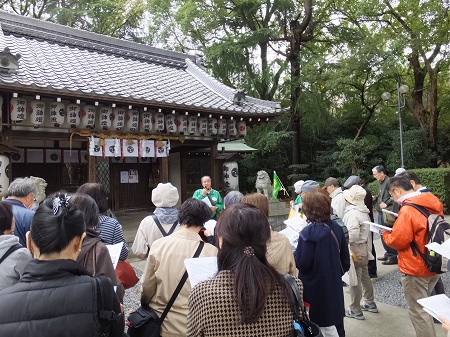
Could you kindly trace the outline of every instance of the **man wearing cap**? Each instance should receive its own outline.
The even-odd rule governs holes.
[[[364,203],[369,211],[369,217],[371,222],[374,222],[373,211],[373,200],[371,191],[365,187],[362,179],[358,176],[352,175],[345,181],[343,186],[346,190],[350,188],[354,185],[358,185],[364,188],[366,195],[364,199]],[[373,243],[373,232],[371,232],[370,238],[372,242],[372,250],[371,252],[374,258],[373,260],[369,260],[368,265],[369,274],[370,278],[377,278],[377,272],[376,253],[375,246]]]
[[[211,188],[211,179],[208,175],[201,178],[201,181],[203,188],[195,191],[192,198],[199,200],[203,200],[203,199],[207,198],[207,204],[211,210],[212,213],[211,216],[212,219],[217,219],[217,215],[224,209],[222,198],[218,191]]]
[[[332,214],[336,215],[342,219],[344,215],[345,207],[345,199],[341,188],[339,183],[337,179],[333,177],[328,177],[325,182],[324,187],[330,196],[332,200],[331,199]]]
[[[178,203],[179,195],[177,188],[170,183],[159,183],[156,188],[152,190],[152,202],[156,207],[154,212],[142,220],[139,227],[131,249],[136,256],[141,259],[146,259],[148,255],[150,248],[154,241],[165,236],[169,235],[173,232],[179,229],[178,222],[178,210],[174,206]],[[161,232],[160,226],[163,230]]]
[[[378,213],[378,223],[382,225],[389,225],[385,224],[382,209],[392,210],[393,204],[393,200],[390,195],[386,188],[390,178],[386,174],[386,170],[382,165],[378,165],[372,169],[373,177],[380,182],[378,190],[378,195],[373,197],[375,202],[375,207]],[[384,241],[383,237],[381,237],[382,242],[384,247],[386,251],[383,257],[378,257],[378,260],[383,261],[382,264],[387,265],[393,265],[398,263],[397,255],[397,251],[386,245]]]
[[[319,185],[316,181],[312,180],[306,180],[302,185],[300,188],[300,196],[303,198],[304,193],[306,193],[316,188],[319,188]]]
[[[372,248],[369,225],[362,223],[370,220],[369,211],[364,202],[366,192],[362,186],[354,185],[349,189],[345,190],[343,193],[346,203],[345,214],[343,218],[344,223],[347,227],[349,232],[349,242],[352,252],[356,255],[355,268],[358,282],[356,286],[349,286],[351,303],[348,310],[346,310],[346,316],[360,320],[364,319],[363,311],[377,313],[378,309],[374,301],[373,289],[368,270],[368,261],[374,259],[371,253]],[[364,304],[360,303],[363,293],[364,295]]]

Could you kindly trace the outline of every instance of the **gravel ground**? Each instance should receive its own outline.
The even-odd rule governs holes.
[[[123,302],[124,306],[125,317],[128,317],[129,314],[137,309],[140,305],[140,297],[141,291],[140,286],[140,282],[134,286],[134,287],[130,288],[125,291],[124,304]],[[142,272],[138,269],[134,269],[136,273],[136,274],[139,278],[142,276]]]
[[[373,285],[374,289],[375,301],[404,308],[408,308],[403,292],[403,290],[400,282],[401,276],[400,272],[397,269],[374,281]],[[446,296],[450,296],[450,277],[449,272],[441,275],[444,284]]]

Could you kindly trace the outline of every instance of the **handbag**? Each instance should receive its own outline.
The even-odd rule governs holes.
[[[118,278],[123,285],[125,289],[128,289],[134,286],[138,283],[139,279],[130,263],[126,261],[119,260],[116,267],[115,272]]]
[[[309,319],[306,314],[306,309],[301,295],[297,284],[294,278],[289,274],[285,274],[284,278],[293,292],[295,300],[294,311],[294,320],[293,322],[294,326],[294,330],[293,337],[324,337],[318,325],[311,321]],[[300,318],[299,308],[302,308],[302,315]]]
[[[164,320],[171,308],[188,277],[187,269],[183,275],[160,318],[158,316],[156,312],[150,307],[142,305],[134,312],[129,315],[127,319],[128,333],[129,337],[160,337],[161,326]],[[204,245],[204,241],[201,241],[193,257],[196,258],[200,255]]]

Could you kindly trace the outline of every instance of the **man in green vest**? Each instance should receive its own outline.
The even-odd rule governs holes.
[[[194,192],[193,197],[195,199],[204,201],[210,208],[212,213],[211,216],[212,219],[217,219],[217,215],[224,209],[222,198],[218,191],[211,188],[211,179],[208,175],[201,178],[201,181],[203,188],[199,189]]]

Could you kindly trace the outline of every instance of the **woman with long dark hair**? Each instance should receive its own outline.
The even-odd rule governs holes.
[[[193,290],[189,298],[188,331],[186,336],[293,336],[293,295],[282,275],[277,272],[267,261],[266,257],[267,243],[271,234],[270,227],[266,215],[253,205],[239,203],[226,208],[222,213],[216,228],[216,238],[219,249],[218,254],[218,274],[212,279],[199,283]],[[296,278],[297,285],[302,293],[302,282]]]
[[[22,276],[18,283],[0,292],[0,336],[21,337],[41,336],[52,337],[68,336],[77,337],[108,335],[109,336],[123,336],[124,322],[119,301],[109,279],[105,277],[93,278],[76,260],[81,249],[86,229],[83,213],[70,203],[70,197],[63,193],[43,200],[36,212],[30,230],[26,235],[27,245],[35,257],[26,266]],[[110,298],[110,304],[104,306],[101,298]],[[104,310],[113,321],[106,320]]]

